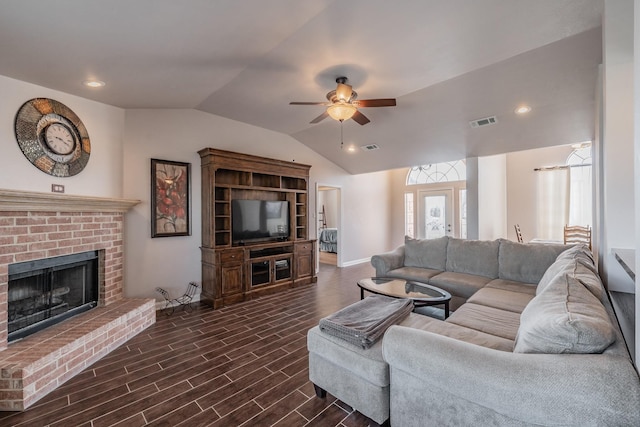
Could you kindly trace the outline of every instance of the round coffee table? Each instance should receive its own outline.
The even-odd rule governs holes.
[[[364,299],[364,291],[396,298],[407,298],[413,300],[415,307],[431,306],[438,305],[444,305],[445,319],[449,316],[449,304],[452,296],[446,291],[434,286],[418,282],[392,278],[375,278],[366,278],[358,281],[357,284],[360,288],[361,294],[361,299]]]

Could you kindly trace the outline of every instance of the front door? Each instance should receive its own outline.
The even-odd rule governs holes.
[[[453,227],[452,219],[453,207],[453,190],[448,189],[444,190],[418,191],[418,238],[427,239],[432,239],[442,237],[446,235],[452,235]]]

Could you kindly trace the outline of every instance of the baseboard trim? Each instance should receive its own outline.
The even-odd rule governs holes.
[[[358,259],[360,260],[355,260],[344,262],[342,263],[342,267],[347,267],[360,264],[367,263],[371,261],[371,257],[367,257],[369,258]]]

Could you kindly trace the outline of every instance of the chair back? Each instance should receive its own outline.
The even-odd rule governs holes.
[[[519,243],[523,243],[524,242],[519,224],[515,224],[515,229],[517,240]]]
[[[590,226],[573,226],[565,225],[564,230],[564,244],[579,244],[581,243],[589,246],[590,251],[592,249],[591,242],[591,230]]]

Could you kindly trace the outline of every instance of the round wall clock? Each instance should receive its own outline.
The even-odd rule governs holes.
[[[89,135],[83,123],[73,111],[63,104],[55,100],[44,98],[35,98],[24,103],[18,111],[15,122],[15,132],[19,147],[28,160],[39,169],[48,174],[58,177],[67,177],[75,175],[82,171],[89,160],[91,149]]]

